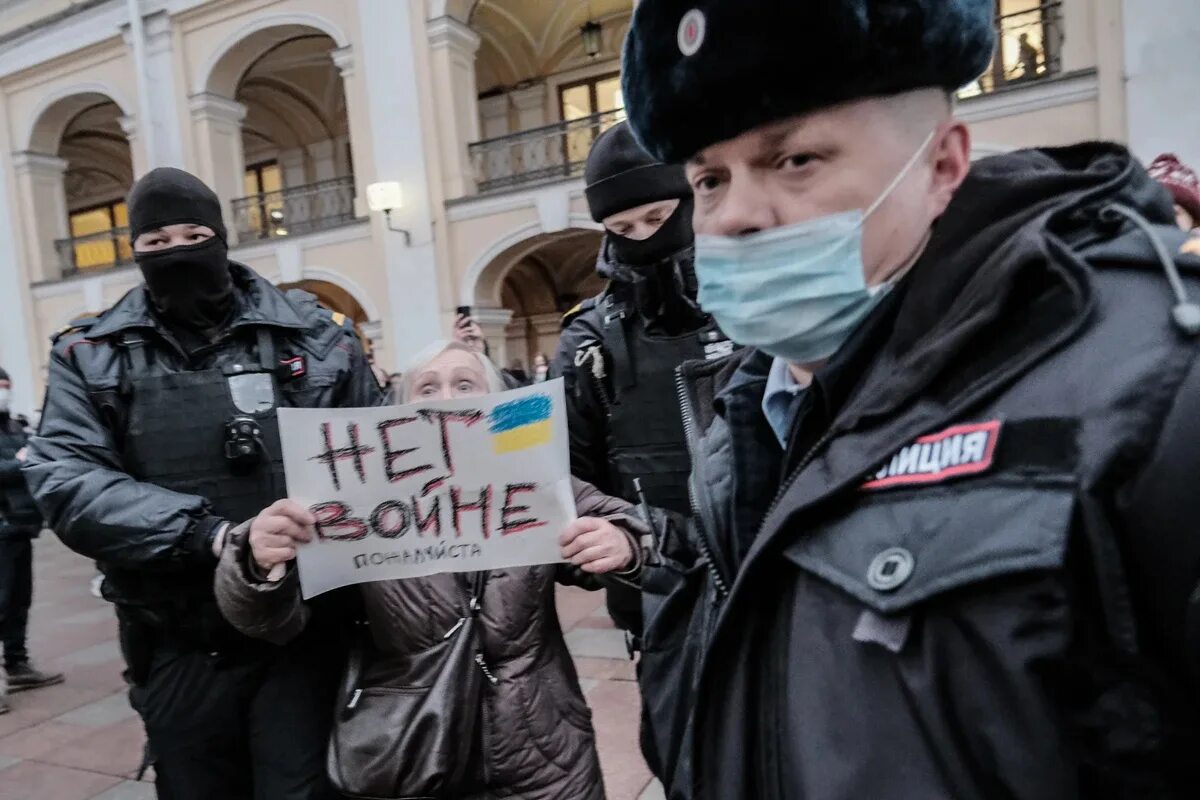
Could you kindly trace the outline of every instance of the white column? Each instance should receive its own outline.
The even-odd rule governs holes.
[[[157,166],[172,166],[181,168],[185,167],[183,137],[178,114],[180,98],[176,83],[172,55],[172,37],[170,16],[164,10],[142,17],[145,40],[144,57],[146,69],[145,74],[137,76],[144,81],[149,103],[150,124],[153,128],[153,136],[141,136],[137,147],[132,139],[130,143],[133,154],[135,177]],[[134,48],[133,36],[130,25],[122,25],[122,35],[127,47]],[[142,146],[148,141],[152,142],[153,152]],[[139,125],[145,126],[144,121],[139,121]]]
[[[434,251],[429,180],[425,165],[428,158],[421,129],[421,108],[415,52],[414,24],[420,24],[417,5],[397,4],[392,0],[358,0],[362,44],[356,60],[361,73],[348,89],[348,103],[356,102],[356,92],[361,90],[371,125],[368,131],[351,130],[352,138],[370,137],[375,174],[357,176],[360,187],[375,181],[400,181],[404,189],[405,207],[391,212],[393,225],[411,232],[411,247],[403,235],[389,231],[381,214],[372,215],[373,234],[382,244],[389,296],[392,363],[404,363],[429,342],[441,336],[437,269]],[[355,158],[360,170],[367,160]]]
[[[299,147],[281,151],[277,154],[277,162],[281,170],[283,186],[288,188],[309,184],[306,155],[304,149]]]
[[[13,171],[22,208],[24,239],[26,246],[26,275],[31,283],[57,278],[61,275],[62,267],[54,241],[68,237],[68,215],[63,176],[68,165],[66,161],[55,156],[30,152],[13,153]]]
[[[343,80],[348,119],[350,128],[347,140],[350,146],[351,158],[343,174],[347,177],[355,177],[357,171],[370,162],[368,155],[370,151],[371,130],[362,130],[362,120],[367,119],[367,105],[366,90],[360,77],[356,77],[354,50],[349,46],[331,51],[331,57]],[[362,199],[364,195],[365,187],[371,181],[355,178],[356,212],[360,217],[365,214],[365,203]],[[344,153],[346,148],[339,143],[340,150]]]
[[[37,405],[36,364],[33,354],[35,340],[40,338],[33,328],[29,282],[33,277],[23,266],[18,241],[19,222],[14,209],[10,207],[10,193],[7,189],[13,176],[7,175],[7,160],[0,157],[0,365],[9,373],[13,383],[13,409],[19,413],[29,413]]]
[[[337,137],[334,141],[334,160],[337,177],[351,177],[353,173],[350,155],[350,139],[349,135],[344,135]]]
[[[194,95],[189,99],[199,157],[198,176],[214,190],[220,199],[223,215],[232,240],[236,240],[236,221],[233,216],[230,201],[244,195],[244,162],[241,125],[246,113],[246,107],[231,99],[205,92]]]
[[[445,198],[457,198],[475,192],[475,176],[466,146],[479,139],[479,116],[475,72],[475,57],[481,42],[479,35],[466,25],[450,16],[442,16],[427,22],[433,95],[437,115]]]
[[[478,104],[481,116],[482,132],[482,139],[490,139],[500,137],[510,133],[510,122],[509,118],[510,100],[508,94],[498,94],[479,100]]]
[[[1129,144],[1136,156],[1146,163],[1162,152],[1173,152],[1195,169],[1200,164],[1200,106],[1195,102],[1197,87],[1197,44],[1200,40],[1200,9],[1195,0],[1160,0],[1152,3],[1124,1],[1123,17],[1126,103]]]
[[[476,308],[471,311],[481,329],[492,359],[497,366],[503,368],[507,366],[508,357],[508,338],[507,329],[513,317],[513,313],[510,309],[502,308]]]
[[[337,167],[335,159],[335,143],[332,139],[308,145],[307,150],[313,165],[313,181],[318,182],[337,178]]]
[[[542,126],[548,124],[546,116],[546,105],[547,87],[543,82],[523,89],[511,92],[510,96],[513,104],[517,111],[517,130],[522,131]]]
[[[150,169],[147,159],[148,155],[138,135],[137,117],[130,115],[123,115],[118,118],[118,122],[128,142],[132,161],[133,173],[135,177],[142,175]]]
[[[520,143],[514,146],[510,155],[512,159],[511,169],[513,173],[521,173],[546,167],[563,162],[563,137],[555,136],[550,138],[542,137]],[[517,113],[517,132],[530,130],[547,124],[545,109],[547,89],[545,84],[538,84],[512,92],[510,96]]]
[[[553,358],[561,331],[562,318],[561,314],[556,312],[547,314],[533,315],[529,319],[536,343],[534,348],[534,352],[545,352],[549,358]]]

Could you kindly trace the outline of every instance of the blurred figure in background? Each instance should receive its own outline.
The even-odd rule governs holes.
[[[548,380],[549,366],[549,359],[545,353],[539,352],[534,358],[533,364],[534,364],[532,380],[535,383],[540,383]]]
[[[464,345],[473,352],[491,359],[490,348],[477,321],[470,313],[469,308],[460,308],[456,317],[452,339]],[[505,389],[509,390],[529,385],[529,377],[523,370],[501,369],[500,373],[504,383]]]
[[[32,602],[32,541],[42,529],[42,518],[27,488],[21,469],[27,457],[28,424],[26,419],[13,414],[11,408],[11,381],[7,372],[0,368],[0,641],[3,645],[8,691],[16,692],[61,683],[63,674],[42,672],[31,664],[27,650],[27,634],[29,610]],[[0,713],[6,713],[9,709],[2,682],[0,685]]]

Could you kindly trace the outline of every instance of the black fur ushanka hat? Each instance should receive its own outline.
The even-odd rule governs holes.
[[[995,44],[994,0],[643,0],[635,10],[623,56],[623,93],[630,125],[649,154],[669,164],[684,161],[709,145],[735,137],[760,125],[854,99],[932,87],[953,91],[975,79],[988,67]]]

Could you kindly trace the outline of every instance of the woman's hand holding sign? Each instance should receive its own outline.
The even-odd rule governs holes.
[[[581,517],[570,523],[560,537],[561,553],[563,558],[588,573],[602,574],[628,569],[634,561],[633,545],[629,536],[609,521],[593,517]]]
[[[251,524],[248,539],[255,562],[263,572],[270,573],[274,567],[286,564],[296,558],[297,543],[308,543],[315,538],[315,518],[312,513],[294,500],[283,499],[276,502],[259,514]]]

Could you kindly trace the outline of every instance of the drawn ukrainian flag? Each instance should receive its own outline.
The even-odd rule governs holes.
[[[522,450],[550,442],[552,437],[551,419],[553,407],[551,396],[544,394],[537,394],[495,406],[488,417],[495,454],[503,454]]]

